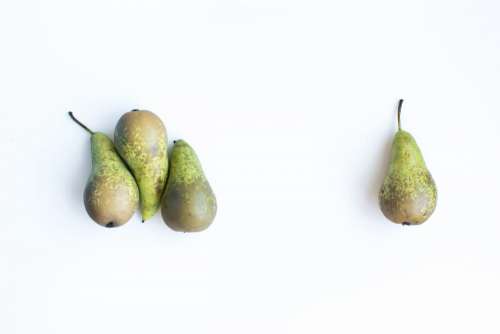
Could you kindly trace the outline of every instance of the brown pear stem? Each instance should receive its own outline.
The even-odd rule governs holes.
[[[405,100],[401,99],[399,100],[398,109],[398,116],[397,114],[398,120],[398,129],[401,130],[401,113],[402,105],[404,101]]]
[[[92,135],[95,133],[91,130],[77,119],[70,110],[68,113],[69,115],[73,120],[74,121],[89,133]]]

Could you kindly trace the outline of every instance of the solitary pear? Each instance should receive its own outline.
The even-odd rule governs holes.
[[[394,223],[406,225],[417,225],[426,221],[435,210],[437,197],[437,191],[435,183],[425,163],[421,152],[416,142],[411,134],[401,129],[401,111],[403,100],[400,99],[398,109],[398,130],[393,141],[391,153],[390,165],[379,194],[379,202],[381,210],[386,217]]]
[[[163,123],[160,118],[150,111],[135,109],[124,114],[116,125],[114,137],[117,150],[130,168],[139,186],[142,220],[143,222],[153,216],[159,209],[161,202],[161,197],[166,183],[168,167],[167,146],[167,134]]]
[[[216,198],[205,176],[198,158],[194,150],[183,140],[174,141],[170,164],[170,171],[165,192],[162,201],[162,216],[167,225],[176,231],[191,232],[196,232],[204,230],[211,224],[215,217],[217,209]]]
[[[105,134],[92,131],[73,116],[72,112],[68,112],[71,118],[91,135],[91,145],[92,169],[85,188],[84,195],[84,202],[87,212],[92,219],[100,225],[110,228],[120,226],[126,223],[138,208],[139,200],[139,193],[135,180],[117,153],[111,140]]]

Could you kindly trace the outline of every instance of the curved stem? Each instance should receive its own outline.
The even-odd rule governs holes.
[[[401,117],[401,113],[402,105],[404,100],[402,99],[399,100],[398,109],[398,116],[397,114],[398,122],[398,129],[401,130],[401,120],[399,119],[401,119],[400,115]]]
[[[84,129],[92,135],[95,133],[91,130],[77,119],[70,110],[68,113],[69,115],[73,120],[74,121]]]

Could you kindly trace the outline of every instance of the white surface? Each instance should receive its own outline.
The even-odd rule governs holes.
[[[499,333],[500,269],[500,130],[500,30],[498,1],[368,1],[211,0],[163,1],[10,1],[0,3],[1,58],[0,171],[2,178],[0,240],[0,333],[15,333],[345,333]],[[135,107],[148,108],[163,117],[171,140],[183,137],[195,147],[219,200],[219,213],[211,229],[201,234],[180,234],[167,229],[159,215],[142,226],[137,215],[124,227],[108,231],[91,222],[83,207],[82,194],[90,168],[88,135],[69,120],[66,111],[70,109],[90,127],[111,134],[120,115]],[[396,127],[395,105],[404,96],[403,127],[415,135],[440,190],[437,211],[424,226],[406,228],[388,223],[378,209],[377,194],[386,166],[390,142]]]

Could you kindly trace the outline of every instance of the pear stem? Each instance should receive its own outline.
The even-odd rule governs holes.
[[[398,109],[398,116],[397,114],[398,122],[398,128],[401,132],[401,113],[402,105],[404,101],[405,100],[401,99],[399,100]]]
[[[89,133],[92,135],[95,133],[91,130],[77,119],[70,110],[68,113],[69,115],[73,120],[74,121]]]

